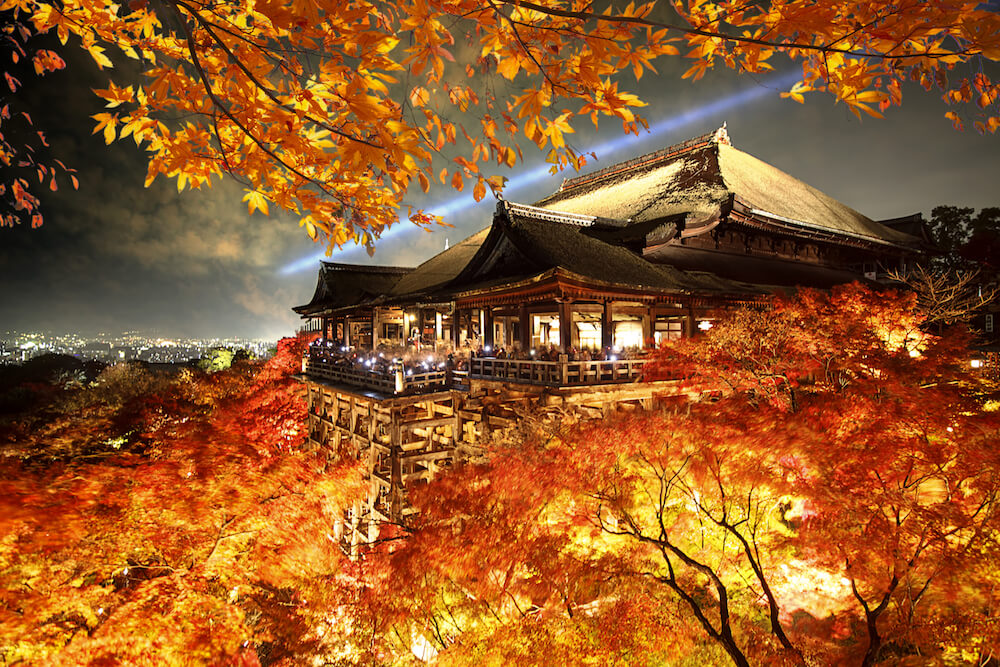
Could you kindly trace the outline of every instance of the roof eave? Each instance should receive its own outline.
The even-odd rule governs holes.
[[[858,241],[891,247],[912,252],[917,251],[917,247],[887,240],[879,237],[842,230],[836,230],[820,225],[786,217],[761,209],[749,206],[738,200],[732,211],[748,217],[759,218],[763,222],[772,226],[800,233],[806,231],[819,240],[842,243],[845,237]],[[914,236],[914,243],[919,242]]]

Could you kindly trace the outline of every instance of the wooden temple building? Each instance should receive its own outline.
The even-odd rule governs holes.
[[[646,405],[674,386],[670,381],[642,382],[643,351],[663,340],[699,335],[726,309],[765,304],[772,293],[797,286],[822,287],[873,278],[920,255],[925,243],[896,222],[878,223],[778,169],[731,146],[725,127],[714,132],[598,171],[565,180],[558,191],[531,205],[499,201],[489,226],[414,268],[366,266],[322,262],[313,299],[294,309],[322,334],[302,364],[309,405],[309,434],[314,445],[368,461],[369,497],[360,499],[336,532],[348,549],[376,539],[381,522],[403,520],[407,513],[406,488],[450,466],[457,458],[476,456],[478,446],[493,430],[509,427],[526,410],[573,410],[585,417]]]

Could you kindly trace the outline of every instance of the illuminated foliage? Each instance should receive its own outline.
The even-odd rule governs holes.
[[[720,664],[759,665],[985,664],[1000,648],[997,618],[1000,414],[989,408],[978,378],[967,375],[967,339],[960,331],[926,334],[912,298],[847,286],[829,294],[810,291],[776,301],[770,311],[735,311],[703,336],[662,349],[657,372],[684,377],[684,397],[664,397],[655,409],[623,411],[604,420],[580,420],[571,411],[548,419],[529,418],[489,447],[486,462],[461,465],[409,493],[417,512],[403,525],[383,525],[378,541],[354,561],[344,560],[332,533],[346,503],[364,493],[352,464],[330,464],[326,453],[303,451],[303,407],[291,384],[304,345],[287,342],[264,368],[250,364],[209,375],[189,370],[143,397],[117,391],[110,376],[102,405],[120,404],[134,433],[118,448],[45,459],[34,450],[21,463],[8,456],[0,473],[0,646],[5,660],[65,664],[149,663],[331,664],[550,665]]]
[[[408,539],[393,552],[385,579],[396,584],[376,616],[396,624],[382,635],[400,656],[429,643],[441,664],[663,663],[806,664],[895,664],[910,658],[984,661],[997,650],[995,572],[1000,418],[983,408],[975,379],[966,376],[965,337],[952,331],[936,338],[922,333],[912,299],[846,287],[830,295],[808,291],[777,303],[770,312],[737,311],[703,337],[663,350],[661,370],[687,377],[690,398],[666,400],[658,410],[623,413],[611,420],[549,423],[491,449],[489,464],[466,467],[413,495],[421,512]]]
[[[988,67],[1000,58],[1000,16],[976,2],[780,0],[764,3],[694,1],[595,6],[580,0],[407,0],[401,3],[313,0],[211,3],[200,0],[132,1],[124,5],[95,0],[3,0],[0,6],[26,32],[54,32],[64,44],[73,36],[101,68],[111,68],[116,51],[141,63],[142,81],[121,81],[97,91],[108,109],[93,116],[106,143],[129,138],[149,153],[148,183],[160,174],[175,179],[179,190],[209,186],[213,178],[228,172],[246,184],[244,200],[250,213],[277,207],[295,213],[308,234],[334,247],[352,241],[371,246],[385,228],[395,223],[407,189],[416,182],[425,192],[435,180],[460,190],[470,187],[476,200],[502,187],[502,178],[488,174],[490,164],[513,166],[521,159],[518,135],[539,147],[554,167],[579,166],[587,159],[566,143],[579,119],[616,119],[626,132],[638,132],[646,122],[635,113],[644,104],[623,86],[626,72],[637,79],[650,72],[657,57],[684,55],[692,63],[684,76],[697,79],[717,63],[741,72],[764,72],[780,53],[802,63],[802,80],[784,94],[800,102],[807,91],[827,91],[855,113],[875,116],[901,101],[901,83],[908,78],[939,89],[946,101],[969,109],[978,130],[993,133],[1000,125],[998,90]],[[409,217],[419,225],[434,221],[419,211]],[[963,123],[958,112],[947,113],[957,126]]]
[[[276,357],[263,367],[245,368],[239,377],[226,381],[237,369],[209,375],[187,372],[151,393],[118,403],[119,419],[128,419],[129,437],[109,440],[102,451],[73,452],[64,448],[45,453],[29,447],[27,459],[3,458],[0,478],[0,655],[6,663],[103,664],[259,664],[260,655],[271,665],[309,655],[324,643],[313,631],[342,573],[340,552],[328,533],[345,500],[357,493],[349,466],[331,467],[322,454],[302,450],[304,406],[288,373],[304,347],[299,342],[284,340]],[[77,424],[89,429],[87,415],[79,415]]]

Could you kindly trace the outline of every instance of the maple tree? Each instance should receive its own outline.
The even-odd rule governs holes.
[[[73,399],[80,409],[59,432],[34,429],[22,435],[38,442],[0,460],[0,660],[55,664],[245,664],[295,662],[326,644],[314,631],[343,571],[340,550],[328,536],[332,519],[357,489],[348,467],[329,464],[323,454],[302,449],[304,405],[290,376],[298,366],[304,344],[286,339],[267,365],[249,364],[209,375],[190,370],[144,386],[121,382],[124,375],[136,380],[135,370],[107,371],[93,388],[80,389]],[[67,448],[63,442],[75,423],[88,447]],[[99,429],[91,427],[92,412],[110,409]],[[95,442],[94,433],[104,430],[104,442]]]
[[[522,156],[517,137],[522,136],[546,153],[554,168],[581,166],[587,158],[567,142],[579,120],[615,119],[627,133],[642,131],[641,99],[624,88],[624,75],[653,73],[656,58],[683,55],[692,61],[684,76],[697,79],[717,63],[742,72],[764,72],[782,54],[802,63],[802,79],[784,94],[800,102],[808,91],[826,91],[853,111],[876,116],[902,99],[901,83],[909,78],[939,89],[946,101],[968,107],[978,130],[993,133],[1000,125],[997,86],[989,67],[1000,58],[1000,16],[975,2],[909,0],[860,3],[847,0],[776,0],[765,3],[695,1],[594,6],[581,0],[409,0],[400,4],[314,0],[213,3],[200,0],[132,1],[124,5],[96,0],[3,0],[0,6],[27,33],[55,33],[64,44],[73,36],[101,68],[111,68],[115,51],[140,63],[141,81],[121,81],[97,92],[109,109],[93,116],[106,142],[131,139],[149,153],[147,183],[161,174],[176,180],[178,189],[204,187],[226,172],[245,183],[247,209],[267,213],[272,205],[295,213],[311,237],[324,239],[330,248],[352,241],[371,246],[383,230],[396,222],[408,189],[416,183],[426,191],[434,179],[460,190],[470,185],[476,200],[504,185],[488,165],[515,165]],[[35,203],[23,184],[14,194],[16,209],[33,211]],[[410,219],[420,225],[434,222],[431,216],[410,210]],[[947,114],[959,125],[963,119],[953,110]]]
[[[1000,416],[985,407],[978,379],[967,375],[967,338],[957,331],[926,335],[912,297],[886,297],[853,285],[829,295],[810,291],[778,302],[769,312],[738,311],[698,339],[672,345],[661,353],[659,373],[688,378],[684,398],[666,398],[658,410],[627,412],[609,420],[577,422],[573,416],[537,425],[492,446],[486,464],[467,466],[410,494],[419,511],[406,538],[376,565],[393,593],[373,602],[367,618],[380,620],[383,655],[434,657],[439,664],[625,664],[663,662],[758,664],[895,664],[909,656],[982,664],[1000,647],[995,625]]]
[[[829,294],[809,291],[777,300],[769,311],[736,310],[703,335],[662,348],[650,373],[683,378],[681,395],[662,398],[657,406],[589,421],[569,411],[545,419],[530,415],[487,446],[485,460],[465,463],[408,492],[417,512],[402,525],[386,525],[354,562],[343,557],[332,526],[363,489],[357,465],[305,447],[304,405],[293,384],[305,344],[286,342],[266,365],[245,361],[210,375],[191,369],[164,380],[135,367],[111,367],[92,385],[54,392],[48,412],[65,421],[56,429],[29,421],[0,463],[0,651],[5,660],[60,664],[173,663],[299,664],[314,659],[339,664],[819,664],[897,664],[913,659],[983,664],[1000,649],[996,620],[1000,415],[987,404],[981,378],[967,374],[967,337],[955,328],[929,335],[913,299],[848,285]]]

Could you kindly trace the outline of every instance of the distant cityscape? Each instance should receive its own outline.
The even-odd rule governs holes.
[[[181,363],[199,359],[212,349],[227,348],[234,350],[246,350],[252,357],[267,358],[273,351],[275,341],[238,338],[222,338],[198,339],[156,337],[134,332],[126,332],[119,334],[101,334],[91,337],[73,333],[60,334],[7,331],[0,339],[0,364],[18,364],[45,354],[61,354],[73,356],[83,360],[95,360],[110,363],[121,361],[138,360],[153,363]]]

